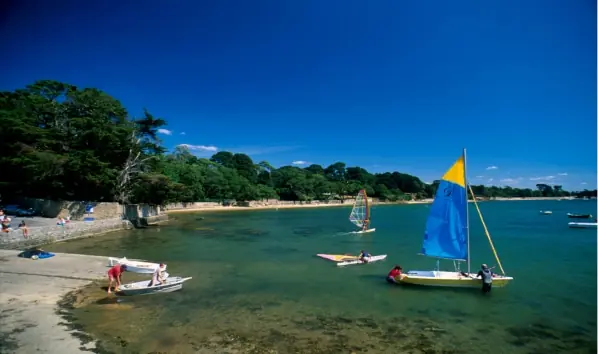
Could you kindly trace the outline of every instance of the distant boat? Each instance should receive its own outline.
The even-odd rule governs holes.
[[[365,189],[359,191],[357,196],[352,210],[349,217],[350,222],[356,226],[361,229],[352,233],[368,233],[373,232],[377,229],[373,228],[369,228],[371,221],[370,207],[368,198]]]
[[[569,222],[568,225],[571,228],[598,228],[598,222],[589,223],[575,222]]]
[[[552,214],[552,211],[540,211],[540,214],[544,215],[548,215]]]
[[[579,214],[567,213],[567,215],[569,218],[586,219],[591,219],[592,217],[592,215],[590,214]]]
[[[444,175],[437,188],[436,195],[430,210],[426,225],[421,254],[428,257],[436,258],[436,269],[425,271],[409,271],[396,280],[400,283],[425,286],[442,287],[452,287],[481,288],[482,280],[476,277],[476,273],[471,274],[470,259],[468,196],[467,188],[471,194],[492,250],[502,274],[494,276],[492,284],[496,287],[504,287],[514,278],[506,276],[485,224],[472,189],[468,186],[466,176],[466,152],[464,148],[462,155]],[[440,259],[453,260],[455,271],[440,271]],[[460,262],[467,262],[467,273],[460,271]]]

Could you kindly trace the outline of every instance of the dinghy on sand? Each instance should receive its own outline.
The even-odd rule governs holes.
[[[159,263],[153,263],[140,260],[132,260],[125,257],[121,258],[109,257],[108,267],[111,267],[117,264],[127,265],[127,271],[132,272],[146,274],[151,274],[159,267]],[[164,264],[164,269],[166,269],[166,264]]]

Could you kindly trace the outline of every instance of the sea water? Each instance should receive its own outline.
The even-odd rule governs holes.
[[[372,225],[377,231],[369,234],[350,234],[354,229],[348,220],[349,208],[317,208],[173,214],[167,225],[56,244],[47,248],[52,251],[135,258],[167,263],[169,274],[191,278],[180,292],[125,298],[116,305],[105,298],[72,310],[75,321],[100,341],[103,350],[118,353],[362,353],[596,353],[596,229],[568,229],[568,220],[566,212],[596,214],[596,201],[505,201],[479,203],[505,272],[516,279],[507,288],[495,288],[488,297],[476,289],[424,288],[392,285],[385,282],[385,274],[397,263],[405,269],[433,270],[436,261],[419,255],[429,205],[373,206]],[[497,265],[474,206],[470,204],[472,272],[477,272],[480,264]],[[361,248],[375,255],[388,254],[387,261],[341,268],[329,261],[315,257],[316,253],[358,254]],[[86,290],[87,297],[105,297],[103,291],[96,285]],[[441,261],[441,269],[454,270],[453,262]],[[539,210],[552,210],[553,215],[541,215]],[[124,281],[137,277],[125,273]]]

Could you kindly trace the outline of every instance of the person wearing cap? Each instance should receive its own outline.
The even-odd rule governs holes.
[[[147,287],[151,286],[160,285],[165,283],[165,279],[164,275],[165,269],[165,265],[161,263],[160,263],[153,274],[152,279]]]
[[[489,293],[491,290],[493,273],[492,275],[491,267],[490,270],[486,264],[482,264],[481,269],[478,273],[476,277],[482,277],[482,292],[485,293]]]
[[[108,270],[109,284],[107,293],[108,291],[109,295],[111,292],[111,288],[113,283],[116,282],[115,292],[119,287],[120,287],[122,278],[122,274],[127,270],[127,265],[125,265],[117,264]]]

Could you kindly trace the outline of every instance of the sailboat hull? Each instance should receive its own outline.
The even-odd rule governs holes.
[[[482,279],[471,275],[472,277],[465,276],[458,272],[440,271],[419,271],[410,271],[400,277],[396,282],[403,284],[436,287],[472,288],[481,288],[482,284]],[[492,286],[498,288],[506,286],[514,278],[510,277],[496,275],[493,279]]]
[[[354,234],[359,234],[370,233],[376,231],[376,228],[372,228],[373,229],[361,230],[363,231],[358,231],[350,232]]]

